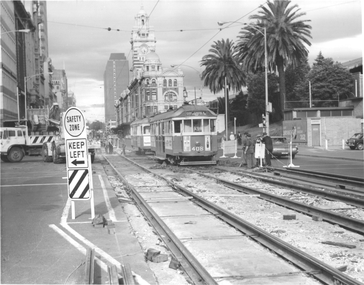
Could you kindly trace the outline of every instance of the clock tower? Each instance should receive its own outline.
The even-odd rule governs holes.
[[[145,11],[142,5],[141,9],[135,17],[135,23],[132,30],[131,37],[131,47],[133,54],[133,60],[132,62],[133,70],[142,68],[144,63],[146,54],[150,52],[155,52],[156,41],[153,27],[149,26],[149,17]]]

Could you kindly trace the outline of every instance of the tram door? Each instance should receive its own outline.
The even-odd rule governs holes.
[[[320,146],[320,124],[313,124],[311,125],[312,131],[312,146]]]

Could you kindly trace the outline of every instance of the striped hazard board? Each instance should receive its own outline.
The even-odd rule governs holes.
[[[29,136],[30,144],[42,144],[47,142],[51,142],[53,140],[53,136],[51,135],[35,135],[33,136]]]
[[[76,169],[72,170],[68,170],[68,179],[69,197],[72,199],[76,200],[81,199],[86,200],[90,198],[90,190],[89,173],[88,169]]]

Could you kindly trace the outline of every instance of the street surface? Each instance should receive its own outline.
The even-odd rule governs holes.
[[[1,271],[1,283],[31,284],[39,284],[82,283],[80,278],[84,269],[83,264],[87,247],[95,246],[90,242],[91,240],[110,254],[103,257],[105,263],[120,265],[124,260],[115,256],[127,256],[129,250],[134,252],[129,258],[131,264],[139,263],[138,268],[133,268],[136,272],[140,272],[143,278],[153,283],[153,277],[146,267],[143,253],[140,249],[137,242],[130,232],[126,218],[121,214],[122,210],[108,181],[107,175],[99,160],[93,165],[94,188],[100,190],[94,192],[96,198],[95,205],[96,213],[108,213],[108,217],[115,219],[117,231],[122,234],[116,236],[108,234],[106,228],[93,228],[91,224],[90,205],[89,201],[77,202],[76,213],[76,220],[72,221],[69,216],[70,212],[67,207],[68,193],[66,182],[63,178],[66,174],[66,164],[43,163],[40,156],[25,157],[21,163],[1,163],[1,236],[2,240],[1,249],[2,254]],[[329,151],[315,148],[300,148],[300,152],[293,161],[294,165],[307,170],[330,172],[345,175],[363,177],[364,169],[362,151],[342,150]],[[291,163],[288,157],[273,161],[273,166],[282,167]],[[105,192],[109,193],[110,201],[105,206]],[[78,232],[78,238],[72,237],[72,232]],[[120,246],[125,244],[129,246]],[[114,209],[115,213],[111,214]]]
[[[25,157],[21,163],[1,163],[1,207],[2,211],[1,228],[2,235],[1,252],[1,283],[34,284],[70,283],[74,282],[72,274],[84,259],[84,255],[49,226],[59,224],[68,196],[66,185],[66,180],[61,179],[66,175],[64,164],[43,163],[40,157]]]

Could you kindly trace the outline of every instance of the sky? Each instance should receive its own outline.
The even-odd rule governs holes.
[[[47,6],[49,54],[56,69],[66,69],[69,90],[75,94],[78,107],[85,112],[86,119],[91,122],[96,120],[104,121],[104,99],[103,76],[110,53],[125,53],[131,67],[131,33],[137,13],[143,8],[150,16],[150,24],[154,29],[157,42],[156,51],[162,63],[164,70],[178,64],[184,73],[184,84],[189,92],[188,100],[194,99],[194,89],[199,90],[202,86],[199,76],[203,70],[200,65],[202,57],[207,54],[214,42],[223,39],[229,39],[235,42],[243,23],[250,23],[249,15],[258,14],[261,5],[266,6],[265,1],[253,0],[142,0],[95,1],[87,0],[61,1],[47,0]],[[361,0],[292,0],[290,5],[297,5],[304,14],[298,20],[310,20],[311,32],[311,46],[306,46],[309,51],[309,62],[311,66],[320,51],[325,58],[329,57],[338,62],[344,62],[362,57],[363,29]],[[205,101],[210,101],[223,96],[223,93],[213,94],[206,87],[196,93]],[[240,22],[222,30],[217,23],[221,22],[236,21]]]

